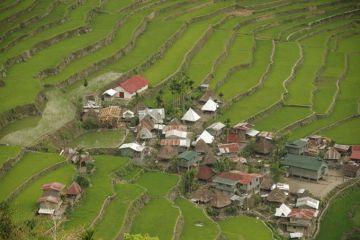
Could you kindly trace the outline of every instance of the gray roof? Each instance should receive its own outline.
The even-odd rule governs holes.
[[[302,148],[306,146],[307,142],[301,139],[297,140],[296,140],[292,142],[287,143],[286,146],[287,147],[298,148]]]
[[[215,183],[220,183],[228,185],[236,185],[239,181],[232,180],[230,179],[217,176],[211,181]]]
[[[309,156],[302,155],[288,154],[287,154],[281,162],[282,165],[290,166],[305,169],[313,170],[317,171],[323,167],[327,167],[327,163],[320,158],[317,158]]]

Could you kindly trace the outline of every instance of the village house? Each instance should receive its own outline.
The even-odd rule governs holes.
[[[205,129],[199,136],[196,140],[195,142],[199,142],[197,141],[202,140],[207,144],[211,144],[214,140],[215,139],[214,136],[212,136],[209,132],[208,133]]]
[[[353,145],[351,148],[351,154],[350,159],[354,160],[355,161],[359,161],[360,163],[360,145]]]
[[[160,146],[171,146],[176,147],[179,152],[183,152],[187,150],[190,146],[190,139],[161,139],[160,142]]]
[[[260,188],[260,175],[247,173],[235,170],[227,172],[223,172],[215,176],[212,181],[212,186],[218,190],[228,192],[232,194],[246,193],[248,194],[255,193],[259,192]]]
[[[135,117],[134,111],[133,113],[131,110],[127,110],[123,112],[122,117],[124,120],[125,121],[129,121]]]
[[[346,177],[348,177],[355,178],[360,176],[360,165],[352,162],[348,163],[343,165],[343,172]]]
[[[340,160],[341,156],[341,155],[334,147],[330,147],[326,152],[324,155],[324,159],[327,160],[331,160],[335,161]]]
[[[256,140],[254,148],[255,152],[260,153],[258,154],[263,154],[265,155],[270,154],[273,149],[273,144],[274,134],[271,132],[270,132],[263,131],[256,135]]]
[[[215,172],[209,167],[205,165],[201,166],[200,166],[198,170],[197,177],[198,180],[205,181],[207,182],[211,180],[211,179],[215,174]]]
[[[73,202],[77,201],[81,196],[82,192],[82,188],[81,187],[78,183],[74,181],[70,186],[67,191],[66,194],[67,198]]]
[[[286,230],[289,232],[294,233],[301,233],[306,236],[310,236],[312,231],[312,227],[315,226],[315,220],[318,214],[318,211],[313,209],[293,208],[288,216],[289,220],[290,221],[286,224],[287,226]]]
[[[345,155],[350,152],[350,146],[348,145],[338,144],[334,144],[334,146],[333,146],[335,149],[336,150],[340,153],[342,154],[340,155]]]
[[[217,123],[214,123],[207,127],[206,129],[211,135],[215,136],[219,136],[222,132],[222,131],[225,127],[225,124],[224,124],[220,122],[215,122]]]
[[[120,107],[116,106],[110,106],[108,107],[107,107],[100,109],[99,116],[99,123],[102,128],[117,128],[121,126],[121,111]]]
[[[196,203],[205,204],[203,203],[208,203],[211,201],[213,194],[209,188],[209,186],[207,185],[200,185],[199,188],[192,193],[190,198],[192,202]]]
[[[306,196],[308,197],[304,197],[298,198],[296,203],[296,207],[301,208],[305,208],[314,209],[318,210],[320,205],[320,201],[313,198]]]
[[[215,208],[220,209],[225,207],[231,205],[231,202],[232,203],[230,198],[226,192],[219,191],[215,191],[211,201],[210,203],[213,208]]]
[[[115,89],[116,93],[116,97],[123,99],[130,99],[136,95],[141,93],[145,91],[148,87],[149,83],[146,79],[139,75],[136,75],[132,77],[118,84],[118,85]]]
[[[157,158],[161,161],[168,161],[174,159],[175,159],[178,154],[177,148],[169,145],[164,145],[166,146],[161,146],[161,147],[157,155]]]
[[[130,157],[137,160],[143,161],[144,158],[146,154],[146,147],[135,142],[131,143],[127,143],[123,144],[119,147],[121,154],[121,155],[125,156]]]
[[[238,143],[229,143],[225,144],[218,144],[219,155],[224,156],[229,156],[227,157],[236,156],[238,155],[240,151],[240,147]]]
[[[191,108],[188,109],[188,110],[183,116],[181,120],[187,122],[193,123],[198,121],[201,117]]]
[[[161,124],[164,122],[165,116],[165,111],[163,108],[157,109],[152,109],[146,108],[146,109],[138,111],[139,121],[140,121],[145,118],[149,118],[154,124]]]
[[[260,188],[262,191],[269,192],[273,189],[274,182],[271,176],[269,175],[265,175],[262,180],[260,186]]]
[[[319,158],[309,156],[301,155],[288,154],[279,162],[284,166],[286,166],[288,170],[288,174],[292,176],[297,176],[297,177],[310,179],[318,181],[326,175],[328,170],[328,166],[326,162]]]
[[[194,151],[186,151],[182,153],[177,157],[178,159],[178,166],[180,167],[189,168],[198,164],[200,160],[198,154]]]
[[[210,147],[206,144],[204,140],[200,139],[200,140],[196,142],[194,150],[198,153],[201,154],[205,154],[209,152],[211,152],[211,151]]]
[[[106,90],[104,93],[103,91],[102,97],[104,101],[110,101],[114,100],[117,96],[118,98],[118,94],[116,90],[114,89],[110,89]]]
[[[266,199],[267,199],[267,201],[275,203],[284,203],[287,197],[285,193],[285,192],[278,188],[276,188],[272,190],[268,195]]]
[[[285,147],[288,153],[293,154],[301,155],[302,154],[306,151],[307,141],[302,139],[298,139],[300,140],[297,140],[290,142],[285,145]]]
[[[213,98],[209,98],[207,102],[201,107],[201,110],[206,113],[212,113],[216,112],[219,106],[218,103],[217,103],[213,100],[211,99]]]
[[[61,183],[55,182],[51,182],[53,183],[44,184],[41,188],[43,192],[42,196],[38,199],[39,207],[38,213],[40,214],[53,215],[59,210],[62,204],[61,194],[63,193],[63,189],[65,188],[65,185]]]
[[[253,130],[254,125],[251,124],[246,122],[241,122],[237,124],[232,127],[231,132],[237,134],[239,137],[241,142],[245,141],[247,137],[246,136],[249,131]]]
[[[285,204],[283,202],[279,208],[276,208],[276,211],[274,215],[277,217],[285,218],[289,217],[288,216],[291,212],[291,208],[290,208]]]

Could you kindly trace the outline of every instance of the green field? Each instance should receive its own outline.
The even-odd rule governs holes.
[[[346,190],[337,197],[333,199],[330,206],[327,210],[321,222],[320,231],[315,240],[336,239],[340,239],[354,227],[359,227],[358,216],[358,209],[354,219],[348,216],[350,212],[356,210],[352,207],[359,203],[360,199],[360,188],[358,184]]]
[[[246,216],[238,216],[240,217],[235,217],[224,220],[218,222],[221,228],[222,232],[226,237],[227,239],[232,240],[242,239],[251,240],[256,240],[260,239],[262,240],[273,239],[272,234],[269,228],[260,220]]]
[[[83,148],[87,149],[92,148],[114,148],[118,146],[121,142],[124,136],[124,131],[120,130],[121,131],[115,130],[101,130],[103,131],[85,133],[77,138],[76,138],[72,144],[74,146]]]
[[[0,167],[7,161],[10,159],[15,157],[20,153],[21,149],[20,147],[16,146],[0,146]]]
[[[41,118],[40,116],[34,116],[32,117],[27,117],[10,124],[5,127],[0,129],[0,139],[10,133],[15,132],[19,130],[28,129],[26,128],[34,127],[37,125]]]

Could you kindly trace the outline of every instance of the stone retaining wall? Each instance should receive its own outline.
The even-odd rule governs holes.
[[[9,159],[1,166],[0,167],[0,179],[8,172],[12,169],[12,167],[16,165],[21,159],[24,155],[26,150],[22,149],[21,150],[15,157]]]

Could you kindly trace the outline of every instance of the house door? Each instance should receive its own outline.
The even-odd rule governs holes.
[[[124,98],[124,92],[119,92],[119,96],[120,98]]]

